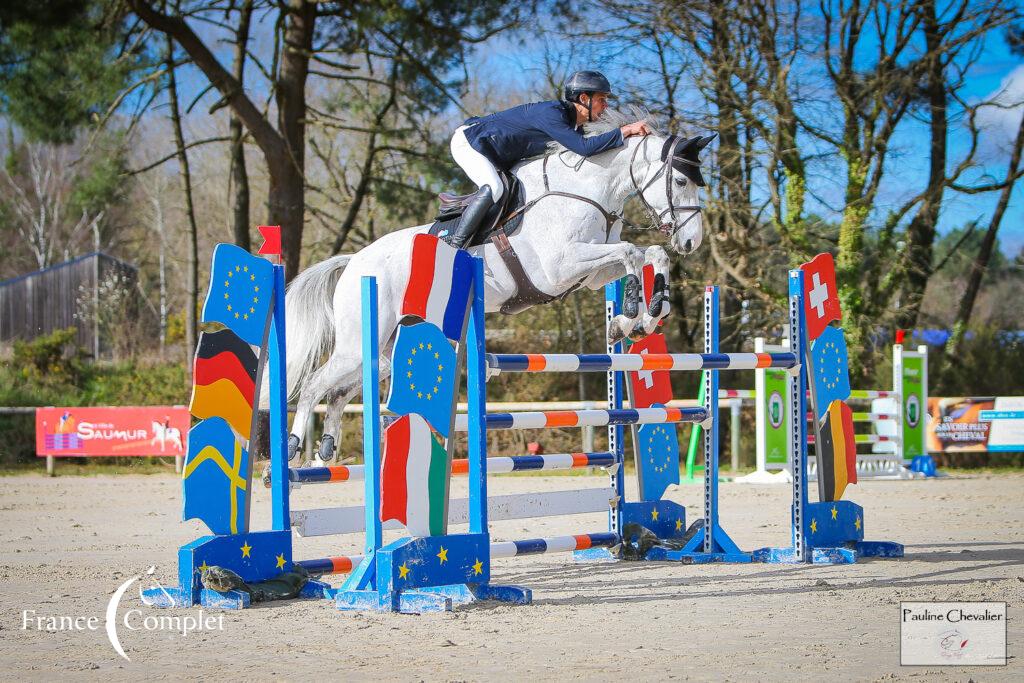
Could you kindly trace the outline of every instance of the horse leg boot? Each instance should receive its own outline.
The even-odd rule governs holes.
[[[490,186],[485,185],[477,192],[469,202],[449,243],[453,247],[460,249],[468,246],[487,213],[493,205],[492,195]]]

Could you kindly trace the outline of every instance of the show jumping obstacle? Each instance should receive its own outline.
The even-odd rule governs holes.
[[[624,425],[691,423],[703,426],[705,463],[703,523],[681,546],[657,545],[646,552],[646,559],[698,563],[722,561],[849,563],[863,556],[901,556],[903,547],[890,542],[864,542],[863,509],[848,501],[809,502],[807,492],[807,439],[803,420],[791,421],[789,432],[796,459],[793,470],[792,546],[742,552],[720,525],[718,511],[718,374],[721,370],[781,368],[795,376],[787,399],[796,414],[807,414],[803,272],[790,272],[790,321],[798,334],[793,350],[777,353],[718,353],[718,288],[707,287],[704,298],[704,354],[624,355],[618,343],[602,355],[487,355],[485,349],[482,262],[474,258],[467,333],[458,353],[466,360],[469,411],[451,426],[468,433],[468,458],[452,461],[449,440],[448,473],[467,475],[469,497],[446,502],[445,517],[449,523],[469,523],[467,532],[405,537],[384,545],[383,530],[402,527],[396,521],[382,522],[382,419],[378,391],[380,373],[378,314],[375,277],[363,277],[361,285],[364,466],[288,468],[285,402],[283,278],[276,265],[269,349],[272,528],[268,531],[217,532],[180,548],[178,588],[145,590],[144,601],[155,606],[202,605],[237,608],[249,605],[246,591],[218,592],[201,587],[200,571],[214,565],[230,569],[248,583],[272,579],[293,567],[291,527],[302,537],[365,531],[364,554],[293,561],[313,574],[351,573],[340,589],[313,579],[303,588],[300,596],[330,598],[339,609],[415,612],[450,610],[455,605],[485,598],[524,605],[533,599],[529,588],[491,584],[491,559],[531,554],[576,551],[581,558],[609,557],[608,548],[635,541],[635,529],[646,528],[662,541],[679,541],[688,536],[683,507],[665,499],[627,501],[624,484]],[[486,378],[500,372],[607,372],[609,409],[490,414],[486,413]],[[486,452],[486,430],[574,426],[608,426],[608,452],[489,459]],[[656,370],[702,370],[705,401],[697,408],[623,408],[624,371]],[[597,489],[488,497],[487,473],[525,469],[564,469],[595,466],[608,469],[610,486]],[[491,543],[488,520],[571,514],[609,511],[608,532]],[[365,506],[291,512],[290,489],[304,484],[355,481],[364,481]],[[606,289],[606,320],[619,316],[620,286],[615,282]],[[243,490],[246,511],[251,491]]]
[[[856,444],[872,444],[870,452],[858,451],[856,469],[858,478],[908,479],[926,476],[911,467],[915,460],[928,455],[925,440],[928,397],[927,346],[919,346],[916,351],[906,351],[902,344],[894,344],[893,349],[893,388],[889,390],[853,390],[848,400],[871,403],[868,412],[853,412],[854,423],[869,423],[874,433],[856,435]],[[788,483],[792,481],[793,452],[790,448],[787,429],[792,415],[784,398],[789,389],[790,375],[773,369],[759,369],[755,375],[756,437],[756,472],[736,479],[740,483]],[[780,352],[788,349],[786,342],[779,346],[768,345],[763,338],[756,338],[754,350]],[[816,478],[816,467],[813,458],[809,463],[809,477]],[[807,441],[814,444],[812,436]]]

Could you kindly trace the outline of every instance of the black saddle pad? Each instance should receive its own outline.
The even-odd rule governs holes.
[[[520,213],[507,222],[501,223],[504,219],[525,204],[525,194],[522,183],[515,177],[502,172],[502,177],[505,187],[501,200],[489,210],[467,248],[483,244],[496,234],[502,232],[507,236],[513,234],[521,224],[524,214]],[[441,203],[441,211],[427,233],[440,237],[444,242],[449,242],[460,222],[467,202],[472,195],[454,195],[444,192],[440,195]]]

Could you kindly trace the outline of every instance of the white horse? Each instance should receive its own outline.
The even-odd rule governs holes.
[[[523,183],[527,205],[520,228],[508,239],[537,290],[556,297],[582,286],[597,291],[613,280],[628,277],[626,311],[613,322],[609,332],[610,341],[651,333],[669,310],[665,295],[647,310],[635,303],[644,264],[650,263],[662,277],[662,294],[667,293],[669,258],[662,246],[641,248],[620,239],[625,201],[635,195],[642,202],[654,229],[659,229],[675,252],[685,256],[700,247],[703,232],[698,189],[704,183],[699,171],[698,153],[714,136],[685,138],[651,135],[629,138],[624,146],[584,159],[564,149],[519,164],[513,172]],[[360,277],[370,275],[377,277],[382,381],[390,374],[389,351],[399,321],[399,310],[408,281],[414,235],[428,231],[428,224],[388,233],[353,255],[338,255],[308,268],[290,284],[286,295],[288,396],[298,404],[289,440],[290,458],[299,450],[310,413],[326,395],[330,403],[318,454],[322,460],[331,460],[343,408],[361,389],[361,345]],[[484,260],[485,311],[497,311],[517,294],[517,284],[492,242],[468,250]],[[605,122],[590,126],[588,133],[618,125],[616,118],[606,115]]]

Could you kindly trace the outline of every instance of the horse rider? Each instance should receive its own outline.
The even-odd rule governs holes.
[[[596,120],[607,108],[612,88],[606,77],[598,71],[576,71],[564,84],[562,99],[520,105],[498,113],[468,119],[455,132],[451,141],[451,150],[455,161],[479,188],[468,203],[451,242],[452,247],[462,248],[469,243],[489,209],[500,200],[503,193],[503,184],[497,169],[509,170],[521,160],[545,153],[548,142],[555,141],[571,151],[585,157],[621,146],[627,137],[650,134],[650,130],[644,121],[638,121],[589,138],[583,135],[582,124]]]

